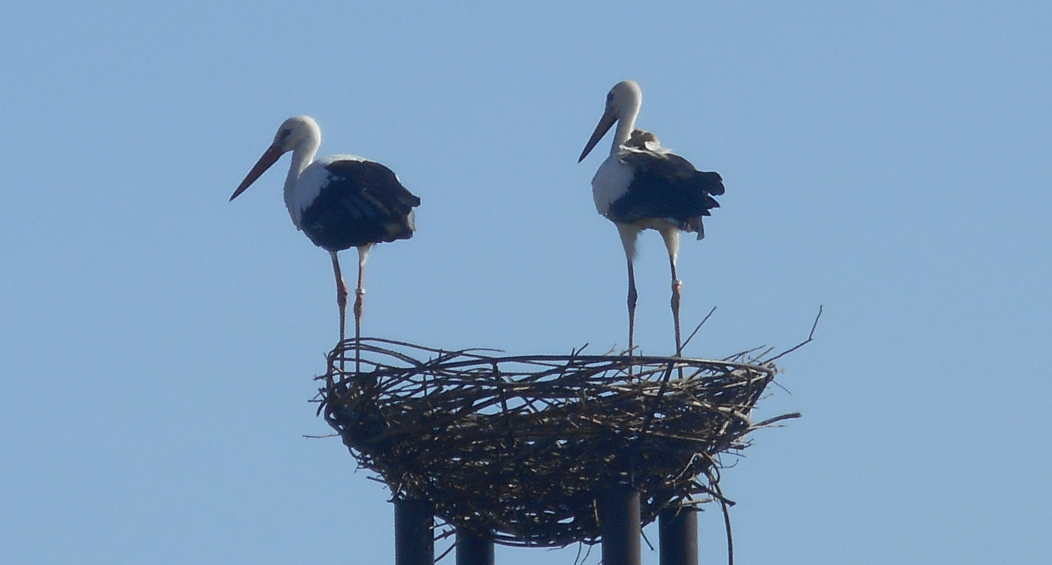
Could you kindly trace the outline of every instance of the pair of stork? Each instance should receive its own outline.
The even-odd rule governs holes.
[[[284,199],[294,225],[306,234],[312,242],[330,253],[335,276],[340,317],[340,342],[344,342],[348,291],[341,273],[337,252],[354,247],[358,250],[358,281],[353,309],[356,340],[360,339],[364,295],[363,272],[369,250],[377,243],[411,238],[415,229],[413,208],[420,204],[420,199],[408,191],[388,167],[353,155],[333,155],[312,161],[322,141],[319,125],[307,115],[286,119],[268,148],[229,199],[238,197],[287,151],[294,153],[284,188]],[[659,231],[668,251],[672,280],[672,301],[677,356],[682,353],[679,313],[681,284],[676,271],[680,232],[696,233],[699,240],[705,236],[702,218],[719,205],[713,197],[724,194],[722,179],[718,173],[697,171],[687,160],[661,147],[653,133],[634,129],[643,98],[639,86],[631,80],[618,83],[608,92],[604,113],[580,156],[580,163],[615,124],[617,124],[609,157],[600,166],[592,181],[593,195],[597,211],[616,225],[626,254],[628,273],[629,353],[634,349],[636,291],[633,267],[636,240],[641,230],[652,229]]]

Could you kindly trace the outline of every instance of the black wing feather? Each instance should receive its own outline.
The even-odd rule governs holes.
[[[394,172],[382,164],[370,161],[340,160],[325,166],[331,177],[314,202],[304,210],[301,220],[301,227],[308,237],[318,246],[331,251],[336,251],[369,244],[412,238],[414,229],[412,209],[420,204],[420,199],[408,191],[398,180]]]
[[[646,151],[629,151],[621,156],[622,161],[634,169],[633,179],[625,195],[611,205],[608,215],[614,221],[628,223],[650,218],[668,218],[679,222],[681,229],[702,233],[701,217],[710,215],[710,209],[720,207],[714,196],[722,195],[725,191],[721,176],[717,173],[699,171],[685,159],[675,154]]]

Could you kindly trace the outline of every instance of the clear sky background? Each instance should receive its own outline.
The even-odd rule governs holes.
[[[719,307],[686,353],[713,358],[763,344],[786,349],[805,338],[820,304],[826,308],[814,342],[783,360],[784,371],[757,416],[800,410],[805,418],[762,433],[722,484],[732,499],[738,563],[1052,563],[1052,373],[1052,223],[1052,6],[1039,2],[417,2],[10,2],[0,5],[0,480],[0,563],[224,563],[393,563],[392,509],[386,489],[360,472],[338,439],[305,439],[331,432],[310,403],[338,329],[330,260],[290,224],[280,193],[287,157],[233,204],[226,200],[287,116],[310,113],[324,129],[322,153],[354,153],[384,162],[422,199],[415,239],[378,247],[369,258],[365,333],[445,348],[494,347],[513,353],[564,353],[588,343],[594,353],[625,345],[625,268],[615,228],[595,213],[588,184],[610,141],[580,165],[576,159],[601,114],[606,90],[624,78],[636,79],[645,93],[639,124],[702,169],[720,171],[728,188],[702,242],[685,239],[680,260],[686,327]],[[666,261],[659,237],[650,232],[641,244],[637,341],[648,354],[673,350]],[[725,560],[720,514],[713,506],[700,517],[704,563]],[[560,551],[497,549],[500,564],[573,563],[577,548]]]

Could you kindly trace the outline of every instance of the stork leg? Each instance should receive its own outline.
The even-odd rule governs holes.
[[[634,353],[634,339],[635,311],[637,295],[634,277],[633,259],[635,255],[635,243],[641,228],[631,224],[615,223],[621,239],[626,256],[629,284],[627,303],[629,318],[628,352],[630,358]],[[633,367],[629,363],[628,375],[633,374]]]
[[[339,307],[340,317],[339,343],[342,345],[345,339],[345,330],[346,308],[348,292],[343,279],[336,251],[330,251],[336,283],[337,301]],[[341,373],[344,368],[343,358],[341,354],[340,365]]]
[[[628,259],[627,263],[628,279],[629,284],[628,289],[627,303],[629,322],[628,345],[629,355],[631,356],[634,351],[634,337],[635,311],[637,299],[637,292],[634,277],[634,270],[632,260]]]
[[[371,245],[357,247],[359,256],[358,267],[358,279],[356,291],[356,300],[354,304],[353,310],[355,317],[355,334],[356,348],[355,371],[360,373],[360,352],[361,322],[363,310],[365,292],[363,283],[364,279],[364,267]]]
[[[672,287],[671,307],[673,315],[675,329],[676,353],[677,357],[682,355],[681,330],[680,315],[681,289],[682,283],[678,279],[676,269],[676,261],[674,256],[670,256],[670,262],[672,281],[671,289]]]
[[[681,289],[682,284],[677,275],[677,261],[680,231],[677,227],[670,226],[660,230],[668,252],[672,279],[672,287],[671,307],[673,315],[677,357],[682,355],[682,349],[680,315]]]

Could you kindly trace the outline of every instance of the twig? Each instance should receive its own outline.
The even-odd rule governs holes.
[[[777,422],[785,420],[793,419],[797,419],[802,417],[801,413],[795,412],[774,417],[763,421],[752,426],[754,428],[758,428],[767,427]]]
[[[691,333],[688,337],[683,344],[682,349],[685,349],[690,342],[697,333],[716,310],[716,306],[713,306],[709,312]]]
[[[761,345],[747,350],[742,351],[723,358],[724,361],[729,361],[732,359],[736,359],[743,358],[748,355],[767,346]]]
[[[719,499],[724,519],[727,541],[728,565],[734,565],[734,555],[732,530],[728,504],[722,496],[721,488],[716,484],[715,488],[720,494],[720,499]]]
[[[645,532],[646,531],[641,531],[641,537],[651,551],[655,549],[653,545],[649,540]]]
[[[770,359],[761,362],[770,363],[800,348],[809,343],[813,340],[813,336],[818,323],[823,311],[822,305],[821,304],[819,310],[807,339],[793,347],[781,353]]]
[[[447,548],[437,557],[435,559],[435,563],[437,563],[446,557],[450,553],[455,549],[456,543],[454,542]]]

